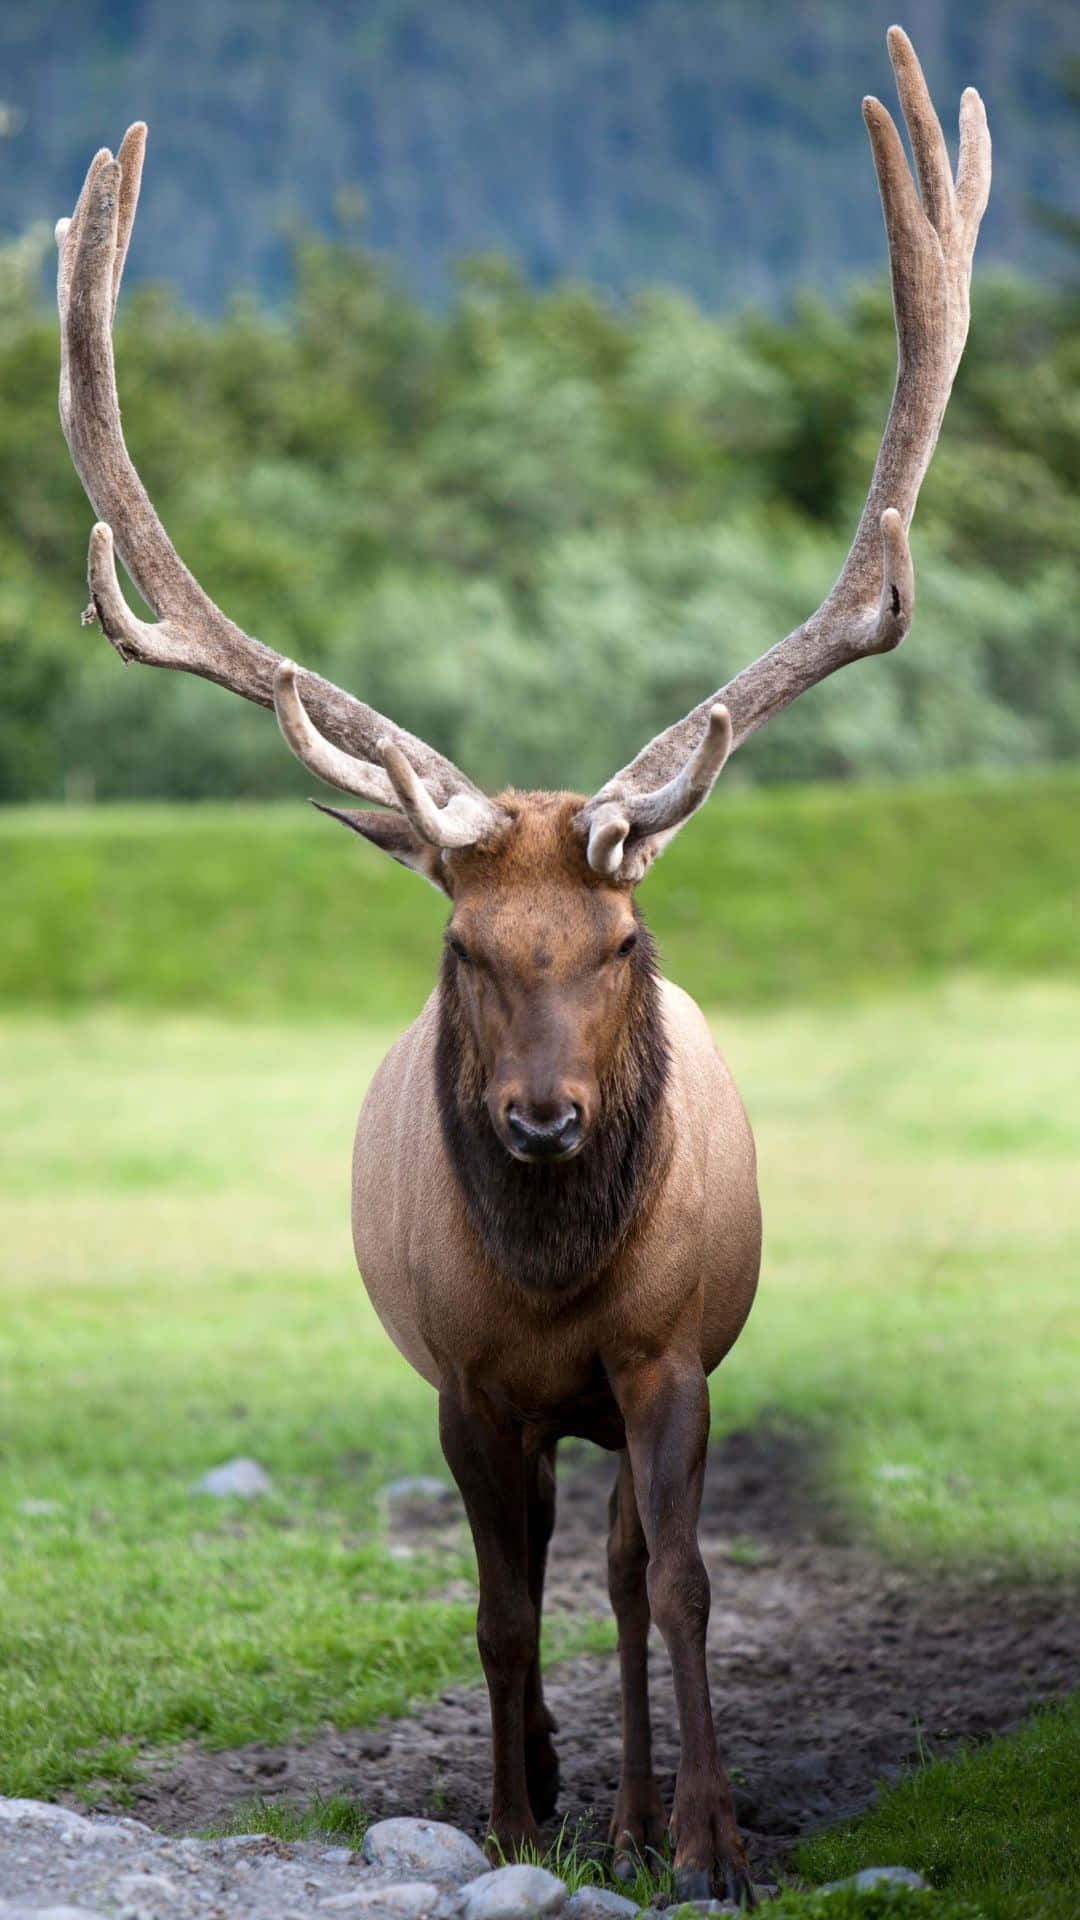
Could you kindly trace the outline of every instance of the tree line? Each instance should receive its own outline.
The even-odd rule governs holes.
[[[840,309],[806,296],[784,313],[710,318],[688,297],[654,289],[621,304],[578,282],[536,291],[504,256],[478,257],[459,267],[451,300],[434,312],[417,303],[360,240],[293,236],[292,293],[284,307],[237,299],[218,321],[190,313],[165,288],[141,285],[120,306],[117,357],[128,444],[167,526],[202,583],[239,623],[428,737],[484,783],[590,785],[807,615],[836,575],[861,506],[891,391],[895,345],[886,283],[867,283]],[[1080,637],[1073,552],[1080,463],[1080,294],[998,273],[976,280],[971,338],[915,524],[917,620],[901,651],[826,682],[745,748],[729,776],[764,780],[926,772],[962,765],[1019,766],[1080,751]],[[79,628],[90,512],[69,463],[56,418],[57,326],[39,291],[45,237],[35,231],[0,254],[0,798],[275,795],[309,788],[266,715],[186,677],[122,668],[98,632]]]

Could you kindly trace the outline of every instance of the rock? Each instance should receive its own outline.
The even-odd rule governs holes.
[[[128,1872],[117,1877],[110,1886],[110,1898],[118,1902],[124,1911],[156,1916],[162,1908],[174,1904],[178,1897],[178,1889],[173,1881],[165,1875],[151,1872]]]
[[[567,1920],[631,1920],[639,1911],[637,1903],[606,1888],[600,1887],[582,1887],[568,1899],[566,1907]]]
[[[567,1903],[567,1890],[563,1881],[539,1866],[516,1864],[496,1869],[480,1881],[466,1889],[462,1905],[463,1920],[533,1920],[534,1916],[554,1916],[562,1913]]]
[[[100,1912],[64,1904],[45,1907],[30,1907],[23,1905],[10,1905],[0,1900],[0,1920],[101,1920]]]
[[[361,1857],[367,1864],[378,1867],[405,1880],[421,1877],[435,1881],[440,1887],[463,1886],[491,1870],[481,1850],[469,1836],[447,1823],[408,1817],[397,1817],[379,1821],[368,1828],[361,1849]]]
[[[52,1829],[63,1842],[90,1841],[102,1828],[118,1826],[119,1822],[112,1821],[92,1823],[89,1819],[61,1806],[24,1799],[0,1799],[0,1821],[31,1823],[35,1826]]]
[[[49,1499],[26,1497],[18,1501],[16,1510],[21,1515],[29,1517],[42,1517],[57,1514],[63,1511],[62,1503]]]
[[[442,1897],[435,1883],[419,1881],[379,1886],[360,1886],[353,1890],[333,1896],[321,1902],[319,1910],[361,1914],[370,1910],[404,1916],[433,1914],[438,1910]]]
[[[902,1887],[912,1890],[931,1890],[928,1882],[916,1872],[903,1866],[882,1866],[863,1869],[852,1876],[823,1885],[818,1891],[828,1894],[843,1890],[854,1890],[860,1893],[870,1892],[881,1888]]]
[[[442,1527],[463,1517],[461,1498],[456,1488],[450,1483],[433,1476],[401,1476],[381,1487],[378,1497],[391,1529],[412,1529],[420,1532]]]
[[[255,1460],[239,1456],[209,1471],[191,1487],[191,1492],[208,1494],[218,1498],[236,1497],[249,1498],[272,1493],[274,1485],[265,1471]]]

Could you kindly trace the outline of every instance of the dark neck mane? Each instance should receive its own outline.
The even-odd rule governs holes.
[[[453,954],[446,953],[440,981],[436,1082],[443,1137],[473,1227],[495,1268],[529,1293],[566,1296],[593,1279],[613,1257],[638,1213],[663,1152],[659,1106],[667,1078],[668,1050],[662,1022],[654,944],[643,925],[634,953],[631,998],[620,1052],[601,1081],[601,1110],[591,1136],[575,1159],[549,1166],[517,1162],[497,1139],[485,1105],[483,1076],[457,994]]]

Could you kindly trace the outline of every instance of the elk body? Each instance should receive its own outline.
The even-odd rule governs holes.
[[[654,740],[595,795],[505,793],[491,800],[438,753],[356,699],[281,658],[229,622],[183,566],[141,486],[122,439],[110,330],[138,193],[146,128],[132,127],[116,156],[97,154],[72,219],[60,223],[61,415],[71,453],[100,519],[90,539],[90,609],[123,658],[197,673],[276,710],[288,744],[318,776],[375,807],[325,810],[444,891],[451,905],[438,989],[378,1070],[360,1116],[354,1152],[354,1237],[363,1278],[389,1337],[438,1392],[441,1441],[468,1511],[479,1570],[478,1642],[490,1693],[493,1742],[492,1835],[512,1855],[555,1807],[558,1767],[537,1657],[545,1556],[554,1516],[554,1450],[563,1435],[582,1435],[618,1452],[608,1547],[609,1587],[618,1625],[625,1756],[610,1830],[618,1861],[659,1843],[669,1825],[681,1898],[720,1889],[751,1902],[750,1874],[714,1732],[704,1656],[710,1591],[696,1536],[710,1414],[706,1378],[737,1338],[755,1294],[761,1240],[753,1145],[739,1097],[695,1005],[660,975],[633,893],[654,857],[708,795],[730,750],[805,689],[842,666],[897,645],[910,625],[914,588],[906,534],[967,334],[971,257],[989,189],[989,140],[978,94],[963,94],[956,179],[911,43],[894,27],[888,38],[922,203],[891,117],[875,99],[864,103],[888,236],[898,341],[898,380],[864,511],[840,577],[819,610],[770,652]],[[670,1822],[652,1775],[645,1658],[651,1620],[670,1653],[682,1752]],[[142,623],[122,599],[113,541],[158,621]]]

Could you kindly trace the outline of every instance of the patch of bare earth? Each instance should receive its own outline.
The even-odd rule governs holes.
[[[1080,1682],[1080,1594],[1069,1586],[1020,1584],[989,1572],[933,1577],[900,1569],[843,1537],[815,1495],[805,1435],[747,1431],[730,1436],[713,1450],[699,1531],[714,1590],[708,1642],[712,1699],[757,1877],[765,1877],[805,1830],[865,1807],[879,1783],[918,1761],[920,1741],[935,1751],[1009,1727],[1038,1702],[1053,1700]],[[193,1746],[152,1758],[132,1810],[138,1818],[174,1834],[222,1823],[251,1798],[307,1801],[315,1792],[361,1798],[375,1817],[430,1814],[482,1835],[489,1787],[488,1706],[483,1688],[460,1686],[406,1719],[357,1730],[325,1731],[304,1742],[211,1753]],[[603,1840],[620,1766],[617,1659],[613,1655],[577,1657],[553,1667],[545,1693],[559,1725],[562,1790],[553,1835],[563,1815]],[[565,1464],[548,1583],[548,1611],[603,1615],[608,1611],[604,1557],[607,1494],[615,1461],[592,1454]],[[677,1760],[677,1733],[666,1658],[657,1642],[651,1668],[657,1776],[669,1803]],[[463,1523],[439,1502],[397,1516],[398,1545],[435,1545]]]

